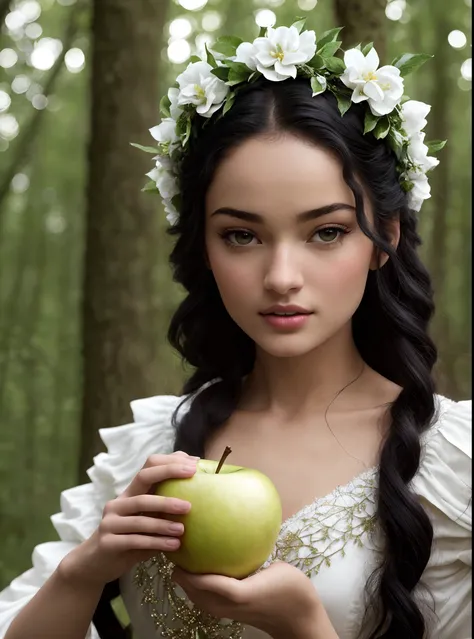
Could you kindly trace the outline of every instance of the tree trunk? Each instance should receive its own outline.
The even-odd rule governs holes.
[[[158,120],[158,67],[161,50],[161,38],[167,6],[165,0],[94,0],[92,32],[93,40],[88,192],[82,314],[83,350],[83,393],[79,471],[80,480],[86,480],[85,470],[91,463],[93,455],[103,449],[97,429],[130,422],[130,400],[154,394],[159,390],[159,369],[155,354],[154,324],[157,317],[152,275],[157,245],[157,199],[140,191],[146,180],[144,174],[152,168],[151,157],[129,145],[134,141],[148,143],[147,130]]]
[[[385,60],[386,42],[386,26],[387,20],[385,14],[386,0],[334,0],[334,6],[336,17],[337,26],[344,26],[341,34],[344,50],[361,43],[366,44],[373,41],[381,62],[381,66],[388,62]]]

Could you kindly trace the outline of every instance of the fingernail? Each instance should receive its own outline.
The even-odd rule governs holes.
[[[192,472],[196,471],[196,463],[194,463],[188,462],[182,466],[183,471],[186,472]]]

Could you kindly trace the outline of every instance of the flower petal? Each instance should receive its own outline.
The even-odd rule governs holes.
[[[367,69],[371,71],[376,71],[378,68],[380,61],[379,62],[379,57],[374,47],[372,47],[372,48],[367,54],[365,57],[365,64]]]
[[[279,74],[273,69],[265,67],[261,65],[257,65],[257,70],[261,72],[264,77],[268,80],[273,81],[282,81],[287,79],[287,76],[283,76]]]
[[[277,59],[274,66],[276,72],[281,75],[287,77],[291,77],[296,78],[297,74],[297,69],[295,65],[291,65],[283,64]]]
[[[361,71],[365,66],[365,60],[364,56],[360,50],[356,48],[354,48],[346,51],[344,55],[344,62],[347,68],[354,68]]]
[[[376,102],[384,100],[384,92],[377,81],[370,81],[365,84],[363,91],[367,97]]]

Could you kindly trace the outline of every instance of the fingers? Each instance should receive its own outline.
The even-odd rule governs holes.
[[[104,508],[103,514],[104,518],[108,515],[117,515],[125,517],[141,513],[160,514],[158,513],[173,514],[185,514],[189,512],[191,508],[190,502],[181,499],[164,497],[155,495],[142,494],[136,496],[127,498],[123,496],[108,502]]]
[[[177,550],[180,545],[180,540],[175,537],[153,536],[148,536],[140,534],[131,534],[117,535],[112,533],[101,535],[100,544],[101,552],[103,553],[116,555],[120,553],[134,551],[147,551],[152,552]]]
[[[140,470],[122,496],[126,497],[130,497],[142,494],[148,492],[152,486],[168,479],[192,477],[196,471],[196,460],[188,456],[186,456],[176,454],[168,456],[157,455],[150,458],[142,469]]]
[[[184,531],[184,527],[182,523],[162,519],[158,519],[142,516],[136,516],[122,517],[117,515],[113,515],[104,519],[101,524],[103,533],[124,534],[139,533],[149,535],[158,535],[170,537],[178,537],[182,535]]]
[[[176,567],[173,572],[172,579],[186,590],[207,592],[221,597],[235,604],[240,604],[243,600],[245,585],[242,581],[232,578],[219,575],[194,575]]]

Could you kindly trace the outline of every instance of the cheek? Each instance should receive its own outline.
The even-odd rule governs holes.
[[[355,242],[350,246],[342,247],[334,252],[330,259],[321,261],[318,269],[314,273],[314,280],[318,282],[318,288],[323,288],[328,295],[339,300],[344,303],[345,298],[347,301],[360,297],[364,290],[371,262],[373,251],[372,242],[363,240]]]
[[[219,250],[210,250],[208,253],[209,261],[212,272],[225,306],[230,310],[232,306],[239,305],[242,299],[249,299],[255,290],[256,276],[255,267],[250,259],[243,259],[228,253],[224,254]]]

